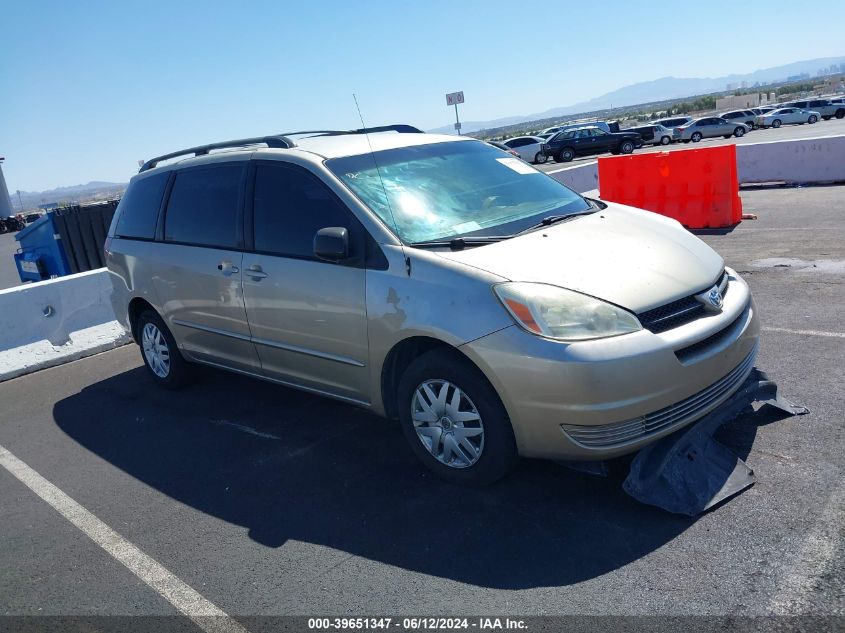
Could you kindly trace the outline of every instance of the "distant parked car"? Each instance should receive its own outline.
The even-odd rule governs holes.
[[[755,126],[756,124],[756,116],[769,112],[778,108],[775,106],[759,106],[761,107],[752,108],[751,110],[755,115]]]
[[[805,110],[818,112],[822,119],[828,120],[834,117],[838,119],[845,118],[845,104],[836,102],[829,99],[816,99],[812,100],[802,100],[790,102],[784,105]]]
[[[673,140],[673,130],[658,124],[653,124],[631,128],[624,131],[634,132],[640,135],[646,144],[661,145],[669,145]]]
[[[758,114],[749,109],[739,110],[730,111],[720,114],[719,117],[732,122],[737,122],[746,124],[752,130],[756,127],[755,120],[757,115]]]
[[[521,136],[506,140],[502,143],[511,150],[516,152],[524,161],[539,164],[545,163],[549,157],[542,151],[542,146],[546,139],[535,136]]]
[[[778,128],[784,124],[802,124],[806,123],[813,124],[819,120],[820,116],[819,112],[805,110],[795,107],[787,107],[774,110],[759,116],[756,119],[756,124],[760,127],[767,127]]]
[[[521,158],[518,152],[512,149],[503,143],[496,141],[485,141],[490,145],[508,153],[516,157]]]
[[[692,117],[684,116],[676,116],[678,117],[673,117],[661,119],[654,122],[654,124],[661,125],[669,129],[673,129],[681,126],[693,120]]]
[[[682,126],[675,128],[675,139],[687,142],[698,142],[705,138],[712,138],[721,136],[727,138],[734,136],[738,138],[741,137],[750,130],[750,127],[742,123],[731,122],[719,117],[705,117],[699,119],[693,120]]]
[[[552,156],[556,162],[569,162],[576,156],[598,154],[609,152],[613,154],[629,154],[644,144],[641,135],[631,132],[609,133],[600,128],[592,126],[560,132],[543,145],[543,151],[548,156]]]

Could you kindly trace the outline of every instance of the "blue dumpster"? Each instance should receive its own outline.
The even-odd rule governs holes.
[[[103,249],[107,232],[119,201],[113,200],[82,206],[77,205],[52,210],[19,232],[15,238],[21,245],[14,257],[21,281],[37,281],[95,269],[105,266]]]
[[[16,234],[15,238],[20,244],[19,252],[13,254],[21,281],[37,281],[70,274],[71,270],[62,246],[60,237],[53,220],[53,213],[48,213],[43,216]]]

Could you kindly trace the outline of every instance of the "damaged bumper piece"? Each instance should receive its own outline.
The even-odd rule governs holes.
[[[737,417],[743,410],[755,404],[774,406],[791,415],[801,415],[809,412],[805,407],[795,405],[778,394],[777,385],[763,372],[755,368],[729,400],[691,426],[659,440],[640,451],[632,461],[629,473],[623,484],[623,489],[630,495],[641,502],[659,507],[670,512],[695,516],[752,485],[755,481],[754,473],[743,460],[713,438],[718,428]]]

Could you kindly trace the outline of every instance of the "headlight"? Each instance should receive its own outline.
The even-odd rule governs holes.
[[[521,282],[510,282],[494,285],[494,291],[518,324],[531,333],[554,339],[576,341],[609,337],[633,332],[643,329],[634,315],[621,308],[590,296],[548,284]]]

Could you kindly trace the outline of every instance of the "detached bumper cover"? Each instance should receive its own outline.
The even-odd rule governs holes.
[[[690,427],[668,436],[641,450],[633,460],[629,474],[623,484],[624,490],[637,500],[675,513],[695,516],[752,485],[756,481],[753,472],[742,460],[712,438],[715,431],[725,423],[737,417],[743,409],[756,403],[774,406],[792,415],[801,415],[810,412],[804,407],[795,405],[778,394],[777,387],[762,371],[754,368],[733,396],[720,407]]]

